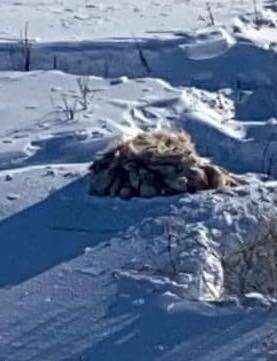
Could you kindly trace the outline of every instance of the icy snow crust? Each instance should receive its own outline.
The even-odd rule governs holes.
[[[277,110],[276,6],[274,1],[264,1],[262,12],[262,27],[256,27],[252,1],[210,1],[216,25],[211,27],[206,1],[100,1],[3,1],[0,5],[0,104],[1,116],[0,141],[0,361],[126,361],[135,360],[196,361],[273,360],[276,352],[276,256],[273,251],[276,242],[277,194]],[[149,200],[135,199],[128,202],[115,199],[100,199],[88,196],[88,165],[109,147],[140,132],[165,129],[184,129],[190,133],[200,154],[238,174],[241,185],[235,189]],[[24,72],[23,48],[19,38],[27,21],[31,48],[30,72]],[[76,81],[80,75],[88,75],[89,98],[87,110],[81,107],[82,97]],[[66,104],[74,109],[74,116],[70,118]]]

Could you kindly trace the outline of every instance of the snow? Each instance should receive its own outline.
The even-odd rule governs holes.
[[[188,59],[197,60],[203,60],[219,56],[223,54],[229,50],[235,43],[235,39],[234,39],[226,32],[221,29],[217,31],[214,30],[211,34],[206,34],[206,31],[199,32],[195,42],[191,44],[181,45],[180,44],[180,48],[184,51],[185,55]]]
[[[138,2],[132,0],[120,1],[103,0],[99,2],[90,0],[85,1],[71,0],[46,0],[42,1],[34,0],[27,0],[15,1],[3,0],[1,4],[0,19],[2,26],[2,39],[17,39],[24,30],[25,22],[29,23],[31,37],[43,41],[57,41],[62,40],[69,41],[97,39],[101,38],[141,36],[151,37],[159,33],[167,35],[176,31],[187,31],[193,29],[203,28],[210,23],[205,0],[191,1],[176,0],[172,1],[167,0],[155,1],[142,0]],[[214,13],[215,21],[220,25],[231,26],[235,17],[246,12],[250,13],[253,8],[252,0],[235,0],[227,2],[223,0],[218,0],[217,2],[211,1],[211,6]]]
[[[243,310],[234,306],[230,309],[226,306],[218,310],[214,306],[198,305],[192,301],[183,302],[179,295],[177,284],[160,276],[160,280],[154,276],[143,279],[144,270],[139,271],[141,282],[129,276],[129,270],[136,267],[151,254],[152,242],[147,235],[155,229],[149,226],[157,217],[166,216],[177,209],[191,218],[200,218],[197,209],[198,197],[205,199],[205,195],[173,198],[169,201],[161,198],[154,201],[138,200],[127,202],[116,200],[104,200],[88,197],[86,190],[86,178],[79,179],[86,173],[86,165],[57,165],[49,166],[31,167],[13,171],[13,181],[6,181],[7,170],[1,174],[2,208],[1,239],[3,239],[1,257],[1,327],[1,353],[7,360],[56,359],[60,360],[75,359],[81,352],[85,357],[107,359],[115,352],[123,360],[133,357],[140,357],[135,348],[145,346],[143,353],[146,360],[162,356],[168,361],[176,354],[181,356],[188,349],[201,360],[208,352],[212,352],[211,344],[215,343],[219,349],[229,343],[231,355],[233,347],[238,347],[232,335],[250,335],[248,342],[255,344],[256,335],[263,335],[274,322],[271,312],[265,310]],[[20,198],[13,200],[3,198],[5,194],[17,193],[20,187]],[[137,233],[136,225],[140,225],[141,242],[136,242]],[[222,330],[227,328],[227,336],[218,338]],[[153,327],[164,332],[151,333]],[[14,248],[21,257],[13,257]],[[195,346],[203,343],[207,345],[199,349]],[[168,295],[168,288],[173,292],[174,297]],[[261,331],[259,322],[266,322]],[[187,207],[195,211],[189,215]],[[210,208],[210,201],[206,199],[206,205]],[[21,231],[20,237],[14,230]],[[222,208],[226,204],[222,198]],[[119,231],[119,237],[114,237]],[[183,222],[188,222],[182,217]]]
[[[14,1],[2,0],[0,6],[0,115],[0,361],[115,361],[144,360],[228,361],[274,359],[276,348],[276,301],[259,291],[226,296],[228,271],[225,261],[235,264],[231,289],[244,272],[252,281],[251,274],[235,262],[237,254],[262,242],[270,224],[276,231],[277,124],[276,1],[256,1],[262,24],[256,25],[252,0],[209,1],[215,21],[213,26],[205,0],[80,1],[72,0],[28,0]],[[164,198],[123,200],[96,198],[88,195],[88,170],[90,163],[117,142],[135,136],[140,131],[183,129],[189,132],[200,154],[233,172],[242,183],[239,188]],[[164,232],[165,223],[181,236],[181,245],[176,241],[173,249],[179,271],[174,276]],[[27,22],[31,49],[30,72],[25,72],[22,39]],[[84,107],[78,83],[79,76],[87,76],[89,91],[88,108]],[[68,106],[73,109],[73,117],[68,112]],[[265,288],[270,281],[266,279],[262,283]],[[260,278],[268,268],[263,266]]]

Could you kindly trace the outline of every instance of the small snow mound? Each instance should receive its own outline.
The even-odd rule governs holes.
[[[137,253],[137,264],[130,265],[131,269],[145,270],[139,273],[125,270],[128,274],[136,275],[136,280],[147,280],[157,285],[163,290],[167,290],[186,300],[195,300],[205,302],[220,302],[235,299],[249,304],[253,298],[259,302],[265,300],[273,300],[277,298],[276,274],[276,250],[277,228],[276,222],[277,202],[276,182],[263,183],[248,176],[243,178],[246,183],[244,186],[227,190],[218,190],[211,192],[200,192],[195,195],[186,195],[179,198],[174,211],[169,215],[162,215],[146,220],[124,237],[124,245],[129,238],[131,244],[136,244],[136,250],[141,246],[141,251]],[[261,293],[261,297],[256,296]]]
[[[194,60],[203,60],[213,58],[221,55],[228,51],[235,43],[235,39],[222,28],[216,30],[210,31],[202,31],[197,34],[193,42],[188,44],[183,44],[179,46],[182,50],[187,58]]]

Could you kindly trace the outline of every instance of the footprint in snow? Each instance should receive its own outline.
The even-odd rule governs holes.
[[[13,201],[18,199],[21,197],[17,194],[12,193],[8,194],[6,198],[11,201]]]

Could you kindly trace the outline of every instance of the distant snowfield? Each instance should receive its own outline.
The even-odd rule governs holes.
[[[86,0],[82,1],[76,0],[28,0],[16,1],[2,0],[0,7],[0,15],[1,31],[0,36],[1,40],[17,39],[24,30],[25,22],[29,23],[31,38],[41,41],[69,41],[92,40],[103,38],[158,37],[162,34],[169,35],[176,31],[182,31],[193,30],[206,27],[210,23],[210,19],[205,0],[165,0],[157,1],[142,0],[138,2],[132,0],[120,1],[104,0],[100,1]],[[253,14],[253,2],[249,0],[233,0],[227,2],[223,0],[210,1],[214,17],[217,25],[231,26],[235,18],[243,13]]]
[[[256,213],[262,208],[276,216],[277,139],[277,48],[276,5],[274,1],[264,1],[263,24],[259,29],[254,25],[253,0],[209,1],[216,26],[210,26],[211,19],[205,0],[124,1],[30,0],[15,1],[3,0],[0,5],[0,241],[0,361],[155,361],[205,361],[274,360],[276,337],[276,312],[262,295],[252,295],[244,307],[226,301],[216,305],[195,300],[206,300],[203,293],[191,298],[188,275],[180,273],[179,281],[172,280],[168,271],[168,256],[161,241],[160,221],[180,221],[183,236],[194,230],[200,236],[210,230],[209,247],[215,240],[225,246],[251,243],[258,223]],[[200,154],[240,175],[249,184],[236,191],[222,191],[147,200],[135,199],[129,202],[113,199],[99,199],[88,196],[88,168],[90,163],[110,146],[141,131],[181,129],[189,132]],[[19,41],[27,22],[31,45],[30,72],[24,72],[23,47]],[[78,79],[87,82],[89,91],[87,108],[78,85]],[[184,278],[189,284],[184,289]]]

